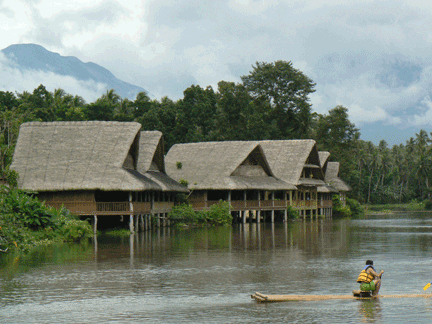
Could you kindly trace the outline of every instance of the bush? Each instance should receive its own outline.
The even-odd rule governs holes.
[[[205,217],[206,221],[208,224],[217,225],[228,225],[232,224],[232,219],[233,219],[229,209],[230,209],[229,203],[221,200],[219,203],[215,204],[210,207],[210,209],[205,212]]]
[[[432,200],[428,200],[430,199],[424,201],[424,208],[427,210],[432,210]]]
[[[175,222],[188,223],[196,223],[198,218],[192,206],[186,203],[181,204],[173,207],[171,211],[169,212],[168,217]]]
[[[299,214],[298,210],[297,210],[290,206],[288,206],[287,209],[287,216],[288,220],[294,220],[299,218]]]
[[[349,198],[348,197],[346,201],[351,211],[353,216],[358,216],[364,214],[364,209],[358,201],[354,199]]]
[[[340,200],[340,196],[338,195],[333,195],[332,199],[333,205],[333,215],[336,217],[350,217],[352,214],[352,212],[349,205],[343,206]]]
[[[196,224],[222,225],[231,224],[232,222],[232,217],[229,211],[229,206],[228,202],[221,201],[218,203],[213,205],[208,209],[203,211],[199,211],[195,212],[192,206],[188,204],[184,203],[180,205],[174,206],[168,216],[171,220],[177,223]]]
[[[4,251],[14,248],[23,251],[30,251],[33,247],[50,244],[57,242],[75,241],[92,234],[91,226],[85,221],[80,221],[67,210],[63,208],[57,209],[47,206],[36,198],[30,196],[24,192],[19,190],[1,186],[0,189],[0,249]]]

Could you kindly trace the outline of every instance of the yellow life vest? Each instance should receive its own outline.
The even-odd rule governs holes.
[[[360,273],[358,278],[357,281],[359,283],[367,283],[371,282],[374,278],[374,275],[367,273],[365,269],[363,269]]]

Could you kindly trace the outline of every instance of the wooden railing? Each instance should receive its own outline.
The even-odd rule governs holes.
[[[318,204],[318,207],[321,208],[332,208],[333,206],[332,200],[320,200]]]
[[[238,200],[236,201],[231,201],[231,210],[234,211],[247,210],[264,209],[278,209],[283,210],[289,205],[289,201],[285,200]],[[195,210],[201,210],[209,207],[219,202],[220,201],[192,201],[191,204]]]
[[[306,200],[302,201],[293,201],[291,206],[297,209],[316,209],[317,207],[317,201],[315,200]]]
[[[133,213],[130,208],[131,206],[129,202],[83,202],[79,201],[75,202],[65,202],[57,201],[55,202],[47,202],[46,204],[55,208],[59,208],[63,205],[68,210],[75,214],[82,215],[119,215],[142,214],[152,213],[151,202],[132,202]],[[166,211],[155,208],[154,207],[153,212],[157,213],[160,212],[164,212]],[[170,203],[171,205],[174,203]]]

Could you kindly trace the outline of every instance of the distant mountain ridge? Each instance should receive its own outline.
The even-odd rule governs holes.
[[[76,79],[84,81],[91,80],[100,83],[106,84],[106,90],[113,89],[122,97],[135,100],[136,94],[146,89],[128,83],[116,78],[110,71],[92,62],[85,63],[73,56],[61,56],[60,54],[48,51],[42,46],[34,44],[15,44],[9,46],[1,51],[5,56],[14,61],[17,66],[20,70],[37,70],[45,72],[51,72],[59,75],[72,77]]]

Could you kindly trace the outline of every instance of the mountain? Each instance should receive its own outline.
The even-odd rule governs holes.
[[[64,76],[69,76],[79,80],[86,81],[91,80],[98,83],[102,83],[106,85],[106,90],[113,89],[122,97],[134,100],[137,93],[146,90],[138,86],[133,85],[118,79],[108,70],[94,63],[89,62],[85,63],[81,61],[77,58],[72,56],[61,56],[60,54],[48,51],[42,46],[34,44],[15,44],[9,46],[1,51],[6,57],[12,60],[20,71],[27,70],[37,70],[45,72],[50,72]]]

